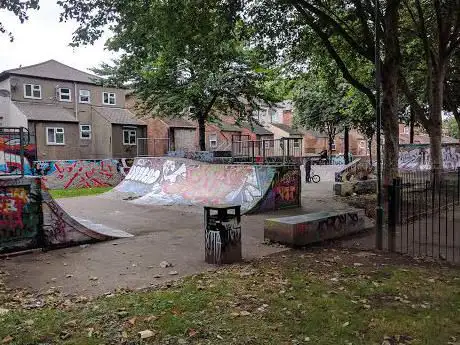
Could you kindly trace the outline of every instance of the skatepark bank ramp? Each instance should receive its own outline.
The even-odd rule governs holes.
[[[299,166],[236,165],[216,164],[207,164],[186,159],[166,157],[143,157],[136,158],[129,172],[123,181],[110,192],[105,193],[103,197],[123,199],[136,204],[153,205],[193,205],[197,206],[223,204],[239,204],[245,213],[261,212],[300,206],[301,188],[301,176]]]
[[[97,241],[107,240],[116,238],[131,237],[132,235],[120,230],[110,228],[101,224],[95,224],[88,220],[73,218],[62,209],[54,200],[44,187],[40,177],[5,177],[0,180],[0,253],[10,252],[36,248],[53,248]]]

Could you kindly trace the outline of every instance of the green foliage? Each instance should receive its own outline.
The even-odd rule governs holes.
[[[443,125],[444,128],[448,136],[450,136],[457,139],[460,139],[460,131],[459,126],[455,118],[453,117],[449,117],[448,119],[444,120]]]
[[[49,190],[50,195],[55,199],[64,198],[75,197],[95,195],[101,194],[106,192],[112,189],[112,187],[96,187],[92,188],[88,188],[70,189],[61,189]]]
[[[64,9],[63,19],[75,19],[81,23],[74,36],[74,44],[92,43],[98,36],[103,25],[111,24],[114,35],[107,44],[108,49],[124,52],[112,67],[105,65],[102,69],[110,75],[107,82],[114,84],[129,83],[141,101],[140,108],[144,113],[172,117],[188,116],[200,124],[200,146],[204,150],[204,122],[217,120],[219,111],[228,112],[239,119],[251,115],[251,107],[256,107],[256,99],[273,100],[277,93],[267,92],[264,82],[270,71],[267,67],[258,62],[262,60],[257,50],[249,49],[242,38],[245,29],[242,23],[237,17],[240,7],[239,3],[234,1],[205,0],[135,1],[128,2],[120,0],[111,2],[87,0],[81,1],[72,0],[59,2]]]
[[[18,18],[21,23],[23,23],[28,20],[28,16],[27,12],[32,9],[37,10],[39,9],[39,0],[2,0],[0,3],[0,11],[5,10],[11,12]],[[14,39],[14,36],[12,32],[8,31],[0,20],[0,34],[6,34],[9,36],[11,43]]]

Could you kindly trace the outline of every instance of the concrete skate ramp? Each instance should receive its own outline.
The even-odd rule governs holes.
[[[125,238],[134,236],[129,233],[87,220],[87,219],[72,217],[65,211],[60,206],[45,189],[41,190],[42,199],[43,221],[43,227],[46,241],[49,246],[63,246],[94,241],[103,241],[118,238]]]
[[[191,205],[240,204],[244,213],[267,211],[283,208],[300,206],[300,171],[298,167],[283,167],[252,165],[236,165],[208,164],[185,159],[162,157],[148,157],[144,158],[136,158],[131,169],[125,178],[113,191],[106,193],[105,197],[129,200],[133,203],[148,205]]]
[[[40,177],[27,176],[23,177],[7,178],[0,179],[0,217],[0,253],[12,252],[20,250],[42,247],[54,247],[69,246],[75,244],[106,240],[132,236],[126,232],[108,227],[101,224],[97,224],[85,219],[75,219],[63,210],[54,200],[45,188]]]

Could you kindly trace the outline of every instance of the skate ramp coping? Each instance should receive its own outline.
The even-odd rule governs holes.
[[[372,225],[370,221],[365,215],[364,210],[351,209],[346,210],[327,212],[320,212],[288,217],[266,219],[264,223],[264,237],[271,241],[293,246],[302,246],[326,240],[335,239],[349,235],[369,229]]]
[[[99,223],[95,223],[90,220],[81,218],[79,217],[71,216],[72,218],[87,228],[92,230],[104,236],[110,237],[115,239],[116,238],[128,238],[133,237],[135,236],[131,234],[122,230],[116,229]]]

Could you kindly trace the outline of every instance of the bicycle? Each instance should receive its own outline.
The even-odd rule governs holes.
[[[319,183],[320,181],[320,176],[311,172],[310,174],[310,178],[309,180],[315,183]]]

